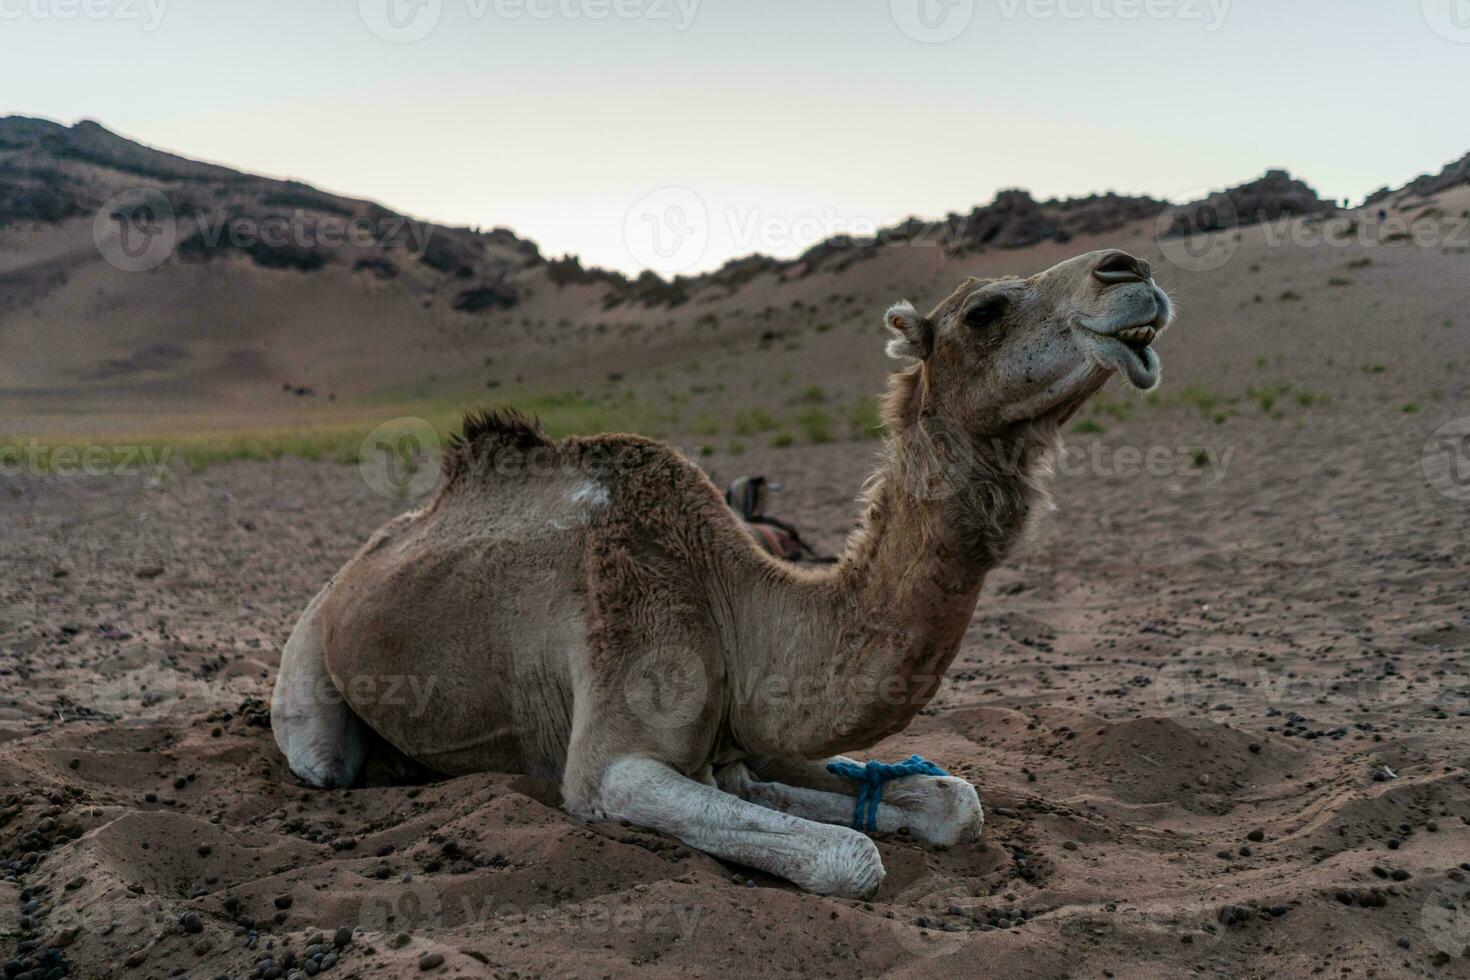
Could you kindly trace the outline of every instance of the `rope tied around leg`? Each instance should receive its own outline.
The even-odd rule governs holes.
[[[948,776],[945,770],[916,754],[901,762],[891,764],[871,759],[865,764],[842,761],[828,762],[826,768],[830,773],[861,783],[857,796],[852,824],[854,829],[865,832],[877,831],[877,815],[884,785],[889,781],[915,775]]]

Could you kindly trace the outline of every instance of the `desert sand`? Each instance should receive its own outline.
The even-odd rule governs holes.
[[[353,468],[296,461],[227,464],[150,487],[143,480],[8,480],[5,539],[4,838],[11,869],[8,926],[61,945],[75,975],[135,975],[244,976],[258,959],[305,951],[311,932],[354,931],[337,969],[363,976],[399,976],[436,952],[448,974],[582,976],[656,974],[972,975],[977,967],[1022,976],[1123,975],[1465,972],[1466,914],[1436,904],[1464,893],[1460,863],[1470,858],[1470,787],[1466,787],[1467,513],[1426,486],[1419,470],[1420,422],[1391,413],[1266,426],[1238,445],[1222,479],[1189,464],[1171,476],[1061,475],[1058,513],[1026,556],[992,579],[945,690],[912,728],[874,753],[888,759],[918,752],[977,783],[989,818],[980,844],[939,851],[895,837],[879,841],[889,877],[872,903],[817,898],[692,852],[675,841],[622,825],[585,826],[556,809],[556,787],[491,773],[421,786],[315,792],[298,785],[275,750],[262,712],[276,655],[302,603],[395,506],[368,491]],[[799,468],[776,450],[737,463],[783,476],[784,513],[836,546],[872,447],[846,444],[812,448]],[[1099,447],[1209,444],[1214,426],[1188,417],[1128,423],[1095,438]]]

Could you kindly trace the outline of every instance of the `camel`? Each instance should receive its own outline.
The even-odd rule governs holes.
[[[315,788],[353,786],[376,739],[440,775],[498,771],[536,774],[559,783],[564,809],[587,821],[620,820],[665,833],[720,859],[763,870],[815,893],[858,898],[875,892],[885,872],[875,843],[851,825],[858,785],[825,766],[901,731],[934,696],[970,622],[986,572],[1005,559],[1049,506],[1049,461],[1061,425],[1115,373],[1144,391],[1157,386],[1161,366],[1151,344],[1174,314],[1147,263],[1117,249],[1072,258],[1029,278],[967,279],[925,317],[906,301],[887,310],[888,353],[903,361],[883,398],[886,444],[863,498],[863,513],[837,565],[813,568],[783,563],[755,547],[702,470],[667,445],[630,434],[551,440],[515,411],[471,415],[444,455],[439,486],[430,503],[381,527],[308,605],[284,648],[271,704],[274,736],[293,773]],[[947,846],[978,839],[984,815],[975,786],[955,776],[915,775],[889,782],[876,812],[876,830]]]

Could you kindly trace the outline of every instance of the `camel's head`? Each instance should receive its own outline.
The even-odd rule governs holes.
[[[904,414],[941,411],[972,433],[996,432],[1018,422],[1049,419],[1063,422],[1116,371],[1135,389],[1150,390],[1160,381],[1160,360],[1150,344],[1169,324],[1173,310],[1168,296],[1153,281],[1148,263],[1120,250],[1100,250],[1072,258],[1027,279],[968,279],[926,317],[904,302],[886,313],[887,325],[897,334],[889,345],[889,354],[922,362],[909,376],[913,382]]]

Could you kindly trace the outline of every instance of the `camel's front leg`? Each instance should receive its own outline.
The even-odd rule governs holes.
[[[719,784],[728,791],[756,804],[812,820],[852,826],[857,783],[826,771],[827,762],[848,760],[805,761],[757,757],[725,767],[718,775]],[[948,846],[978,839],[983,823],[983,812],[975,787],[960,777],[914,775],[891,781],[884,786],[876,820],[878,832],[893,833],[905,828],[915,837],[928,843]]]
[[[746,802],[716,788],[691,780],[663,763],[645,757],[623,756],[607,766],[601,784],[599,808],[608,819],[619,819],[668,833],[694,848],[720,858],[757,868],[791,881],[812,892],[855,898],[873,894],[884,877],[881,859],[871,839],[852,830],[816,823]]]

